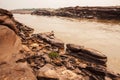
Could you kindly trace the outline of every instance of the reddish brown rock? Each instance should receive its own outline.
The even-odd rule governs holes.
[[[7,64],[1,64],[0,67],[0,80],[37,80],[33,73],[32,69],[29,67],[28,66],[26,63],[18,63],[20,64],[16,63],[18,64],[13,63],[15,64],[11,64],[7,63],[9,64],[5,63]]]
[[[55,34],[51,32],[49,33],[42,33],[38,34],[38,37],[46,42],[47,42],[52,45],[58,47],[59,49],[63,49],[64,51],[64,44],[62,40],[61,42],[61,40],[56,38],[54,35]]]
[[[3,9],[0,9],[0,23],[1,25],[5,25],[14,31],[16,32],[14,33],[18,33],[18,30],[16,26],[16,23],[11,12],[8,11]]]
[[[31,68],[27,66],[29,65],[22,63],[16,63],[15,61],[21,58],[23,58],[23,55],[22,57],[20,53],[19,55],[19,53],[22,48],[22,44],[20,38],[17,34],[18,34],[18,30],[19,30],[16,25],[16,21],[14,19],[12,15],[9,11],[1,9],[0,10],[0,80],[36,80],[36,78],[33,73]]]
[[[9,61],[9,60],[14,53],[18,53],[21,48],[21,43],[20,38],[16,35],[14,31],[10,29],[6,26],[0,25],[0,61],[5,61],[3,60],[8,61]]]
[[[105,55],[98,51],[97,50],[85,48],[82,46],[72,44],[68,44],[66,45],[67,47],[68,54],[69,52],[70,54],[79,58],[85,60],[89,62],[92,62],[97,64],[106,65],[107,59],[107,57]]]

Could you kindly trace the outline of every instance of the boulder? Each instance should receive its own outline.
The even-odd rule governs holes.
[[[98,64],[106,65],[107,59],[107,57],[105,55],[98,51],[97,50],[85,48],[82,46],[72,44],[68,44],[66,45],[67,47],[68,54],[69,52],[70,54],[79,58],[87,61],[88,62],[92,62]]]
[[[66,47],[67,45],[67,49],[68,49],[75,52],[81,52],[92,56],[98,58],[102,59],[106,59],[107,57],[105,55],[98,51],[93,49],[87,48],[86,48],[83,46],[81,46],[73,44],[67,44]]]
[[[6,26],[2,25],[0,25],[0,61],[8,61],[9,63],[9,59],[13,56],[12,55],[19,52],[20,49],[21,51],[21,43],[20,39],[13,30],[12,30]]]
[[[43,40],[54,46],[64,49],[64,43],[60,40],[56,38],[55,38],[53,33],[41,33],[37,35],[39,36],[38,37]]]
[[[100,59],[107,59],[107,57],[105,55],[98,51],[94,49],[88,48],[84,48],[80,51],[84,53],[92,56]]]
[[[33,73],[33,72],[30,67],[27,67],[29,66],[25,63],[16,63],[18,64],[12,63],[14,64],[1,64],[0,67],[0,80],[37,80]]]
[[[84,80],[82,76],[80,75],[78,75],[72,71],[68,70],[63,70],[65,71],[62,71],[60,76],[61,76],[60,80],[82,80],[83,79]]]
[[[46,64],[45,66],[41,68],[38,72],[37,78],[39,79],[37,80],[59,80],[58,76],[55,70],[51,68],[53,68],[55,67],[50,64]]]
[[[37,76],[38,80],[82,80],[83,79],[82,75],[78,75],[72,71],[70,70],[68,70],[64,67],[54,67],[54,66],[50,64],[46,64],[45,66],[40,69],[38,73],[38,78]]]
[[[81,46],[73,44],[66,44],[67,48],[68,49],[72,51],[77,52],[82,51],[80,50],[84,48],[84,46]]]

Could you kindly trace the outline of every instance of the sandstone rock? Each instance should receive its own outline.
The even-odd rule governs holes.
[[[0,16],[1,14],[0,19],[0,24],[3,25],[7,26],[8,27],[14,31],[16,33],[18,33],[18,29],[16,27],[15,21],[11,12],[8,11],[3,9],[0,9]]]
[[[37,80],[32,71],[31,68],[28,67],[26,63],[21,63],[17,64],[13,63],[14,64],[4,64],[0,65],[0,80]]]
[[[20,37],[24,37],[24,39],[26,35],[27,36],[34,31],[33,30],[33,29],[28,27],[25,25],[21,23],[20,23],[14,19],[12,13],[6,10],[2,9],[0,9],[0,24],[3,25],[7,26],[8,27],[14,31],[15,33],[19,34]]]
[[[14,31],[10,29],[6,26],[0,25],[0,53],[1,57],[0,55],[0,61],[4,61],[4,60],[9,62],[9,60],[12,56],[14,53],[18,53],[21,48],[21,42],[19,38],[15,33]]]
[[[70,54],[72,55],[86,61],[96,63],[97,64],[106,65],[107,59],[107,57],[103,54],[93,49],[90,49],[82,47],[77,45],[71,44],[67,44],[66,47],[67,45],[67,49],[68,53],[72,53]]]
[[[88,48],[84,48],[84,46],[81,46],[73,44],[68,44],[66,45],[69,50],[76,52],[81,52],[92,56],[98,58],[102,59],[106,59],[107,57],[105,55],[98,51],[93,49]]]
[[[55,70],[51,69],[55,67],[49,64],[47,64],[39,70],[37,78],[39,79],[37,80],[42,80],[46,79],[51,80],[59,80],[58,77],[58,76]]]
[[[98,51],[93,49],[88,48],[84,48],[80,51],[84,53],[92,56],[100,59],[106,59],[107,57],[105,55]]]
[[[75,73],[69,70],[66,70],[62,71],[62,76],[63,74],[65,78],[63,79],[66,80],[82,80],[83,78],[83,77],[79,75],[79,76]]]
[[[82,51],[80,50],[84,48],[84,46],[80,46],[73,44],[66,44],[67,49],[68,49],[72,51],[77,52]]]
[[[22,54],[18,54],[21,52],[19,52],[22,48],[21,40],[20,39],[17,34],[18,34],[19,30],[18,32],[19,29],[16,26],[16,22],[13,17],[13,16],[10,12],[6,10],[0,9],[0,80],[36,80],[36,78],[33,73],[31,69],[31,68],[28,67],[27,64],[20,63],[16,63],[17,60],[24,57],[23,56]]]
[[[52,45],[56,46],[60,48],[64,48],[64,43],[60,40],[54,37],[55,36],[52,37],[51,35],[54,35],[50,33],[46,34],[42,33],[44,34],[38,34],[38,36],[41,40],[42,39],[47,42],[51,44]]]

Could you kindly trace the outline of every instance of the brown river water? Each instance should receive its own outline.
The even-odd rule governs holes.
[[[72,43],[80,45],[84,45],[86,47],[95,49],[103,53],[108,56],[108,60],[107,65],[110,70],[120,73],[120,21],[116,21],[96,20],[85,20],[87,19],[78,20],[70,18],[55,17],[39,16],[32,15],[26,14],[14,14],[15,19],[35,29],[35,33],[48,32],[52,31],[52,29],[55,33],[55,36],[59,38],[65,42],[66,43]]]

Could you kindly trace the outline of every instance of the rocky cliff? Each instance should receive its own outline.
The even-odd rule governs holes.
[[[31,14],[36,15],[52,16],[56,16],[69,17],[80,18],[95,19],[113,19],[120,20],[120,7],[81,7],[77,6],[75,7],[67,7],[54,10],[50,11],[52,10],[45,10],[41,9],[33,11]]]
[[[53,31],[51,32],[41,33],[37,34],[33,34],[33,29],[28,27],[25,25],[15,20],[10,12],[6,10],[0,9],[0,58],[0,80],[118,80],[120,79],[120,75],[108,70],[106,64],[107,60],[107,56],[96,50],[73,44],[67,44],[65,45],[61,40],[56,38]]]

